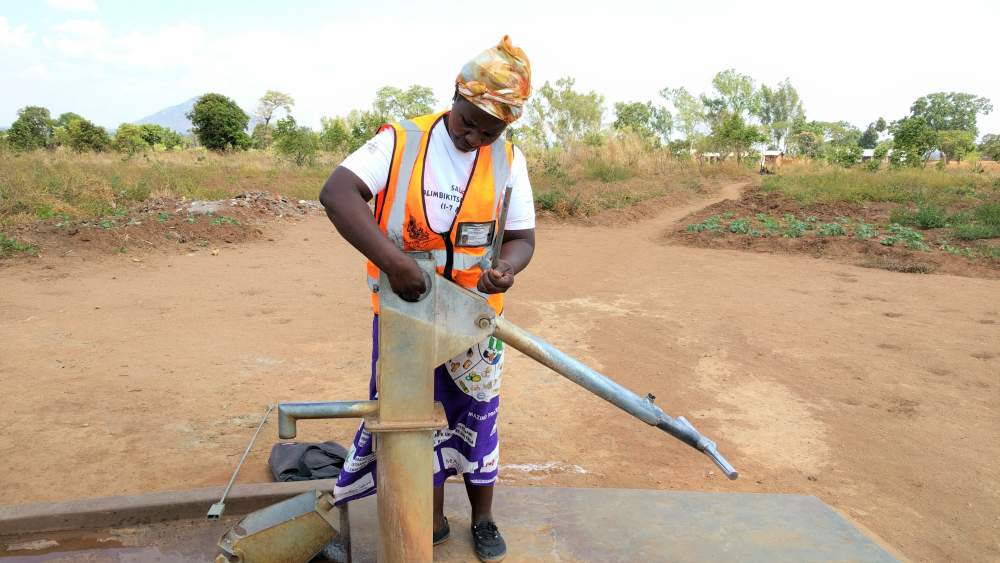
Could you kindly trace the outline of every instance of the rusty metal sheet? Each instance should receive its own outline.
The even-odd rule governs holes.
[[[509,546],[506,562],[559,561],[791,562],[848,561],[886,563],[905,559],[882,546],[814,496],[741,493],[708,493],[641,490],[497,486],[493,510]],[[104,562],[147,560],[166,561],[207,561],[214,557],[217,538],[234,520],[226,518],[220,521],[181,521],[130,527],[124,530],[82,531],[0,537],[0,553],[24,562],[81,560]],[[468,529],[468,503],[461,483],[447,484],[445,510],[452,527],[452,540],[434,547],[434,561],[475,561]],[[355,562],[375,562],[377,523],[375,498],[369,497],[350,504],[350,527]],[[20,545],[23,549],[6,551],[9,545]]]

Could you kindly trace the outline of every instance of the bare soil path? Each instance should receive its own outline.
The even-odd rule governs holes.
[[[921,561],[997,561],[1000,554],[1000,281],[983,279],[899,274],[801,257],[665,245],[662,232],[687,213],[741,191],[733,184],[715,198],[664,211],[652,219],[616,228],[541,223],[537,257],[510,294],[508,317],[640,393],[653,392],[669,414],[689,416],[741,470],[740,481],[727,482],[703,456],[629,417],[523,357],[513,356],[504,382],[502,483],[814,494],[870,528],[909,557]],[[188,255],[49,257],[0,265],[0,426],[0,505],[224,484],[267,403],[284,400],[364,399],[368,380],[370,316],[361,260],[320,215],[275,228],[267,240]],[[273,418],[244,469],[241,482],[270,480],[265,459],[277,433]],[[300,439],[350,441],[354,422],[304,422]]]

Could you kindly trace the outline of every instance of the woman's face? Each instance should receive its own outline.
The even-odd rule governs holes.
[[[456,100],[453,104],[452,109],[447,118],[447,128],[454,144],[460,151],[467,152],[475,150],[482,146],[489,145],[502,135],[506,127],[506,123],[480,109],[461,96],[457,96]]]

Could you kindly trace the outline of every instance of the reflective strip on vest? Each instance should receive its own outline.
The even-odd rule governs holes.
[[[398,247],[403,248],[403,221],[405,213],[405,203],[414,166],[422,143],[423,133],[413,121],[407,120],[400,123],[401,127],[405,132],[404,151],[395,183],[394,200],[385,204],[390,205],[390,214],[387,224],[386,234]]]

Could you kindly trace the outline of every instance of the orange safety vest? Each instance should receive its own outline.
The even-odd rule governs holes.
[[[394,145],[390,170],[386,187],[375,199],[374,216],[382,232],[402,250],[430,252],[435,257],[437,273],[461,286],[475,292],[482,270],[481,263],[491,261],[493,238],[498,231],[497,224],[503,192],[511,173],[514,146],[501,137],[490,145],[478,148],[469,181],[450,229],[443,233],[434,232],[430,227],[424,205],[424,171],[431,129],[447,115],[443,112],[384,126],[382,130],[391,130],[394,134]],[[370,260],[367,265],[368,283],[372,293],[372,305],[375,313],[380,312],[378,299],[380,271]],[[500,314],[503,308],[503,294],[486,295],[489,304]]]

